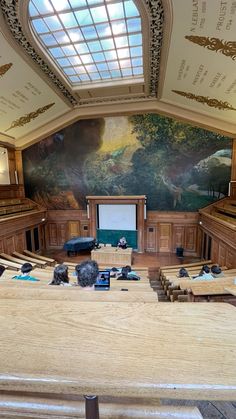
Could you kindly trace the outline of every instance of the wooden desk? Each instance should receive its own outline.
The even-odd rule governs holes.
[[[134,290],[126,292],[123,292],[119,290],[99,291],[84,291],[78,287],[74,288],[68,287],[33,287],[18,287],[6,286],[4,287],[0,286],[0,299],[13,299],[30,301],[31,300],[50,300],[54,301],[58,300],[77,301],[116,302],[153,302],[157,303],[158,301],[157,294],[149,291],[137,292]]]
[[[96,260],[98,264],[106,264],[109,266],[117,265],[121,267],[126,265],[130,265],[131,267],[132,261],[132,248],[122,249],[113,247],[109,247],[105,246],[107,247],[102,247],[101,249],[93,250],[91,252],[91,259]]]
[[[1,340],[0,375],[0,390],[46,393],[115,395],[124,397],[173,398],[204,400],[236,400],[236,309],[228,304],[188,304],[108,303],[60,301],[34,301],[0,300],[0,336]]]
[[[227,292],[234,296],[236,296],[236,285],[232,284],[234,285],[228,286],[226,286],[225,289]]]

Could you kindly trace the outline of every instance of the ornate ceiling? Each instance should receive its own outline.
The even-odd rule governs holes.
[[[84,86],[73,88],[53,64],[41,48],[30,29],[27,16],[28,0],[0,0],[0,83],[1,87],[0,100],[0,141],[11,143],[19,148],[24,148],[57,130],[81,118],[138,113],[156,112],[232,136],[236,136],[236,43],[235,39],[236,27],[236,2],[231,0],[147,0],[135,0],[142,19],[144,64],[144,80],[136,81],[130,79],[118,86],[110,82],[99,85]]]

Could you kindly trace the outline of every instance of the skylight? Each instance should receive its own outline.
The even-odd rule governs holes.
[[[141,18],[135,3],[131,0],[29,0],[29,15],[33,30],[50,57],[73,87],[84,84],[110,81],[115,82],[121,82],[122,80],[143,78],[143,54],[141,24]]]

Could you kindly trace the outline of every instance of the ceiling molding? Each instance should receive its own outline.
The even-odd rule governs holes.
[[[0,5],[7,25],[11,32],[14,38],[20,45],[30,57],[40,68],[47,76],[60,91],[67,100],[74,106],[78,104],[76,99],[68,90],[46,63],[37,53],[34,48],[27,39],[24,33],[24,31],[18,17],[18,0],[1,0]]]

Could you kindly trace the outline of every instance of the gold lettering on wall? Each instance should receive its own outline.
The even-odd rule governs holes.
[[[188,92],[185,92],[177,90],[172,90],[173,92],[177,94],[185,97],[189,99],[194,100],[200,103],[208,105],[208,106],[216,108],[220,110],[232,110],[236,111],[236,109],[226,101],[222,101],[214,98],[210,98],[207,96],[196,95],[192,93]]]
[[[21,127],[30,122],[41,114],[45,112],[55,104],[54,102],[43,107],[37,109],[37,110],[26,115],[21,117],[18,119],[12,122],[11,126],[6,130],[4,131],[6,132],[12,129],[17,127]]]
[[[8,63],[10,64],[7,64],[0,66],[0,77],[1,77],[11,68],[13,64],[12,63]]]
[[[220,40],[219,38],[200,36],[185,36],[185,40],[186,39],[200,46],[202,46],[212,51],[219,52],[233,59],[234,61],[236,58],[236,41],[228,41]]]

